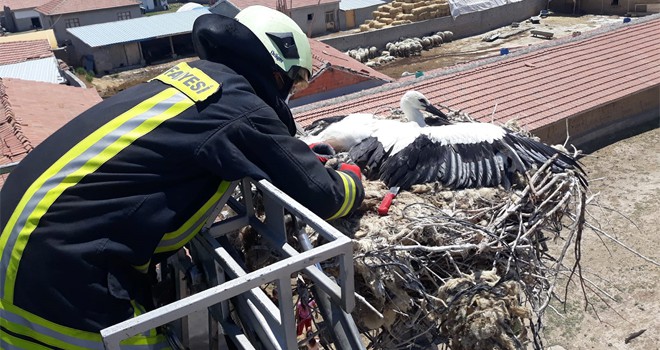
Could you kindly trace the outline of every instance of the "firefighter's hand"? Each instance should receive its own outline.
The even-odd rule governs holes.
[[[310,149],[314,152],[317,157],[322,164],[326,164],[326,163],[330,158],[334,157],[336,153],[333,147],[329,144],[320,142],[321,143],[313,143],[309,145]]]
[[[361,171],[360,169],[357,165],[348,163],[336,163],[333,167],[335,170],[345,172],[345,173],[350,172],[356,175],[359,181],[363,180],[362,179]]]

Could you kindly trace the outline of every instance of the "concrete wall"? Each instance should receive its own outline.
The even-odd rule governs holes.
[[[439,18],[403,25],[325,39],[321,41],[341,51],[346,51],[353,48],[375,46],[382,49],[387,42],[397,41],[401,37],[417,37],[440,31],[448,30],[454,32],[454,39],[461,38],[483,33],[515,22],[520,22],[538,14],[547,5],[547,0],[528,0],[491,9],[464,15],[453,18],[451,16]]]
[[[609,103],[584,113],[579,114],[532,131],[537,136],[547,143],[556,144],[563,144],[566,138],[568,125],[569,143],[587,152],[597,149],[627,135],[625,132],[633,132],[642,128],[655,128],[660,127],[660,86],[655,86],[641,92]]]
[[[99,75],[105,75],[128,67],[143,66],[143,62],[141,53],[139,43],[130,43],[113,45],[96,48],[92,48],[87,45],[77,38],[73,36],[72,43],[67,49],[67,59],[65,60],[70,66],[77,67],[83,66],[83,57],[88,56],[93,57],[95,74]]]
[[[312,37],[327,34],[327,33],[339,30],[339,3],[334,3],[322,4],[311,7],[299,8],[295,8],[291,10],[291,17],[309,37]],[[325,13],[327,12],[333,12],[335,17],[335,26],[333,30],[326,30]],[[307,18],[309,14],[313,15],[313,19],[311,21]]]
[[[118,14],[124,12],[130,12],[130,18],[136,18],[143,17],[138,4],[134,5],[86,12],[49,16],[41,15],[42,25],[44,29],[53,29],[59,45],[64,46],[66,42],[73,40],[73,35],[72,35],[66,31],[66,26],[67,20],[77,18],[80,26],[117,21],[118,19]]]

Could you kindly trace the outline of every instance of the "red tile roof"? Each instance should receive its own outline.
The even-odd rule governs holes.
[[[360,74],[387,81],[392,81],[392,78],[371,68],[356,60],[344,53],[326,44],[316,40],[309,40],[312,51],[314,75],[326,68],[328,64]]]
[[[415,89],[425,94],[433,103],[468,112],[473,118],[490,121],[494,110],[493,120],[502,123],[515,118],[530,131],[578,113],[584,112],[610,102],[660,84],[660,18],[638,18],[632,22],[621,26],[583,34],[576,38],[561,39],[539,49],[532,47],[530,52],[513,52],[507,56],[427,73],[423,78],[407,79],[344,97],[300,107],[294,110],[295,119],[304,126],[322,117],[360,112],[372,113],[387,107],[398,108],[400,98],[406,90]]]
[[[300,8],[330,3],[339,3],[341,0],[285,0],[287,8],[290,9]],[[275,9],[277,8],[277,4],[278,0],[228,0],[233,4],[240,9],[243,9],[249,6],[256,5],[260,5]]]
[[[31,9],[38,7],[52,0],[0,0],[0,12],[4,11],[5,6],[9,7],[10,9],[14,11],[18,10]]]
[[[40,40],[22,41],[0,43],[0,65],[12,64],[27,61],[33,59],[45,58],[54,56],[54,55],[50,48],[49,40],[41,39]]]
[[[0,78],[0,165],[18,161],[55,131],[79,114],[102,100],[95,89],[86,89],[70,86],[5,78]],[[0,175],[0,187],[4,181],[5,175]]]
[[[312,39],[309,39],[312,51],[313,65],[313,74],[308,87],[292,96],[292,100],[308,96],[356,85],[368,81],[376,81],[380,82],[370,86],[377,86],[394,80],[389,77],[351,58],[347,55],[336,49],[328,45]]]
[[[62,14],[83,12],[103,9],[130,6],[138,6],[141,2],[138,0],[53,0],[35,9],[45,15],[57,15]]]

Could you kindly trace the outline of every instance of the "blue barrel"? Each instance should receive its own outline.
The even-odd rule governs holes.
[[[500,54],[502,55],[506,55],[509,54],[509,49],[507,48],[501,48],[500,50]]]
[[[626,17],[623,19],[623,23],[627,23],[631,22],[631,18],[627,17]]]

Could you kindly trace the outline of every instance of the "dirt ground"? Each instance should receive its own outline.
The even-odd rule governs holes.
[[[580,289],[576,284],[570,287],[566,312],[561,316],[551,310],[547,311],[546,345],[560,345],[567,349],[660,349],[660,308],[659,291],[660,273],[658,248],[660,244],[660,220],[658,216],[660,212],[660,128],[651,130],[604,147],[583,158],[582,162],[589,176],[591,190],[596,197],[594,204],[589,207],[589,221],[640,254],[655,261],[655,265],[592,230],[585,231],[582,246],[582,265],[585,276],[599,288],[602,301],[591,291],[586,291],[591,303],[586,312]],[[626,343],[626,338],[643,329],[644,333]]]
[[[533,24],[528,21],[521,22],[517,27],[510,26],[501,28],[479,35],[453,41],[427,51],[422,51],[421,55],[404,59],[398,59],[389,63],[373,68],[393,78],[399,78],[405,72],[425,71],[500,55],[500,48],[507,48],[511,51],[519,48],[546,42],[551,40],[584,32],[598,28],[606,24],[618,23],[622,22],[622,18],[618,16],[608,16],[586,15],[577,17],[571,16],[552,15],[541,19],[540,24]],[[532,36],[529,31],[533,29],[553,33],[552,39],[546,39]],[[499,32],[500,38],[490,42],[485,42],[482,38],[490,36]]]

